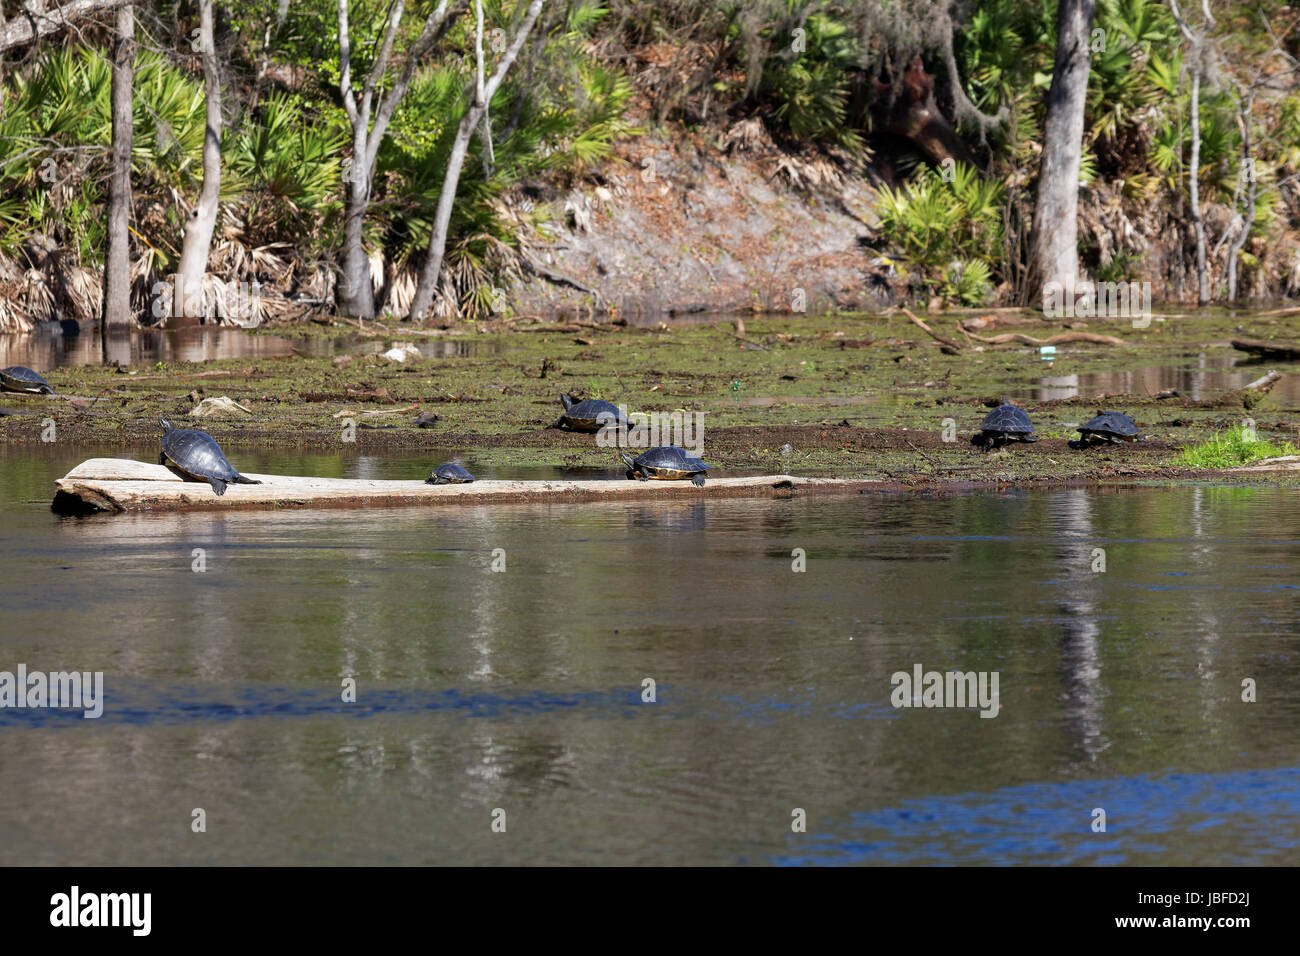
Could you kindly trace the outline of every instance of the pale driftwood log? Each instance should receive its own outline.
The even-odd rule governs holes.
[[[1264,375],[1248,384],[1241,389],[1242,391],[1255,390],[1267,390],[1281,378],[1281,374],[1274,370],[1271,370]]]
[[[1300,470],[1300,456],[1284,456],[1276,458],[1265,459],[1246,465],[1236,467],[1232,470],[1236,472],[1262,472],[1293,471]]]
[[[612,500],[696,500],[713,498],[783,496],[799,493],[854,492],[883,483],[874,481],[792,477],[783,475],[709,479],[702,488],[685,481],[582,480],[478,481],[468,484],[430,485],[418,480],[397,481],[317,478],[246,474],[261,485],[232,485],[219,497],[207,484],[183,480],[165,467],[138,461],[102,458],[85,461],[56,482],[55,510],[61,513],[307,508],[373,507],[498,502],[566,502]]]

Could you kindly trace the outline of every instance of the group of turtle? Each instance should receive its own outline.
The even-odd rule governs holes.
[[[1005,403],[992,410],[982,422],[980,432],[972,438],[972,443],[987,450],[1014,442],[1035,442],[1034,429],[1027,412],[1011,403]],[[1080,440],[1069,443],[1072,448],[1080,449],[1099,444],[1118,444],[1139,439],[1139,430],[1133,419],[1120,412],[1099,410],[1096,416],[1079,426]]]
[[[213,437],[201,430],[176,428],[166,420],[162,420],[163,433],[159,463],[191,479],[209,483],[217,495],[224,495],[228,484],[259,484],[259,481],[245,477],[232,466]],[[707,465],[675,446],[662,446],[650,449],[636,459],[620,452],[621,457],[628,467],[627,478],[639,480],[689,480],[702,487]],[[553,427],[582,432],[595,432],[609,424],[629,424],[615,405],[597,400],[574,402],[569,395],[562,395],[564,412]],[[435,468],[425,483],[437,485],[473,482],[476,478],[458,463],[445,463]]]
[[[245,477],[232,466],[213,437],[201,430],[176,428],[166,420],[161,421],[164,432],[159,463],[195,480],[208,482],[217,495],[224,495],[228,484],[259,484],[259,481]],[[660,446],[649,450],[635,459],[620,452],[620,456],[628,467],[627,478],[639,480],[689,480],[702,487],[707,466],[699,459],[690,456],[677,446]],[[552,427],[591,434],[609,425],[628,428],[628,422],[617,407],[608,402],[597,400],[576,402],[567,394],[560,397],[565,411]],[[444,463],[433,470],[426,483],[437,485],[473,482],[476,478],[458,463]]]
[[[701,459],[691,456],[679,446],[659,446],[649,449],[635,459],[620,451],[619,456],[628,467],[627,478],[643,481],[652,480],[690,480],[695,486],[703,486],[708,468]],[[568,393],[559,397],[564,409],[559,419],[550,427],[577,432],[596,433],[607,427],[626,429],[632,427],[620,408],[607,401],[592,398],[577,403]]]

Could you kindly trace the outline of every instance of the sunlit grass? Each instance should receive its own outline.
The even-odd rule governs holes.
[[[1254,431],[1239,426],[1217,435],[1180,453],[1176,459],[1177,463],[1194,468],[1225,468],[1269,458],[1300,454],[1296,446],[1289,442],[1273,443],[1256,439]]]

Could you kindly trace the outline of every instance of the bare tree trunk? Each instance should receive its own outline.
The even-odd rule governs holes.
[[[362,318],[375,317],[374,288],[370,271],[369,258],[364,246],[364,220],[369,201],[370,178],[364,166],[366,150],[365,131],[359,129],[354,132],[353,156],[358,158],[346,169],[344,236],[344,251],[340,289],[337,295],[339,311],[345,315]]]
[[[408,318],[420,321],[427,315],[436,293],[448,235],[449,225],[462,168],[472,135],[486,114],[488,106],[525,43],[542,10],[545,0],[532,0],[510,44],[487,83],[476,87],[474,101],[461,120],[449,159],[440,195],[425,262],[422,268]]]
[[[1067,298],[1072,297],[1078,274],[1077,223],[1078,193],[1087,87],[1090,70],[1089,38],[1096,0],[1059,0],[1057,22],[1057,41],[1054,69],[1048,96],[1031,250],[1030,286],[1060,283]]]
[[[214,40],[212,0],[199,0],[200,16],[199,39],[206,97],[206,125],[202,156],[203,181],[199,198],[189,215],[185,229],[183,246],[173,298],[173,327],[198,324],[202,315],[202,281],[205,275],[218,212],[221,174],[221,139],[222,127],[220,73]]]
[[[1209,300],[1205,229],[1199,199],[1200,134],[1199,99],[1201,76],[1199,64],[1193,65],[1190,117],[1192,142],[1189,166],[1189,195],[1190,211],[1196,239],[1196,269],[1197,273],[1198,305],[1205,305]]]
[[[107,357],[109,334],[129,329],[132,324],[130,301],[129,250],[129,227],[131,204],[131,176],[133,67],[135,51],[133,7],[128,3],[116,11],[111,90],[111,124],[110,171],[108,185],[107,243],[103,284],[104,290],[100,326],[102,346]]]
[[[345,174],[344,243],[339,289],[336,293],[337,308],[342,314],[362,318],[373,318],[375,314],[375,297],[368,256],[364,246],[364,225],[379,148],[396,109],[405,95],[416,69],[464,8],[462,0],[449,10],[450,0],[441,0],[427,18],[419,35],[407,52],[405,65],[390,89],[376,97],[381,80],[385,79],[396,34],[405,6],[405,0],[395,0],[389,11],[386,27],[377,57],[359,93],[352,82],[348,0],[337,0],[340,56],[340,94],[353,131],[353,154]]]

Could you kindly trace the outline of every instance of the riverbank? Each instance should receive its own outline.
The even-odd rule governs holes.
[[[239,449],[284,446],[324,450],[346,446],[381,456],[385,449],[454,451],[482,467],[618,468],[614,449],[598,446],[595,437],[550,429],[560,413],[559,393],[605,398],[633,411],[702,413],[704,456],[718,474],[784,474],[877,480],[902,487],[1071,481],[1237,479],[1226,472],[1193,472],[1174,461],[1181,448],[1250,419],[1262,439],[1294,440],[1300,423],[1300,391],[1286,364],[1253,364],[1229,345],[1232,338],[1280,339],[1291,335],[1286,318],[1223,314],[1170,318],[1136,330],[1130,322],[1073,322],[1069,329],[1115,337],[1120,345],[1070,343],[1045,356],[1039,347],[980,345],[957,330],[957,316],[925,317],[934,333],[966,342],[958,355],[949,354],[904,316],[749,317],[733,322],[649,328],[591,323],[480,326],[454,334],[400,336],[437,356],[408,354],[401,363],[367,351],[395,344],[387,329],[361,334],[354,324],[312,329],[313,336],[342,335],[339,354],[150,364],[132,367],[65,366],[46,374],[61,396],[0,395],[0,443],[17,447],[52,440],[135,447],[156,442],[161,417],[210,431],[237,462]],[[988,455],[968,442],[988,409],[1005,396],[1029,411],[1041,440]],[[1075,451],[1076,426],[1102,407],[1125,411],[1139,423],[1143,441]],[[1067,329],[1026,315],[994,313],[984,315],[983,337],[1009,329],[1042,340]],[[216,418],[193,419],[189,414],[202,400],[221,397],[243,406]],[[1268,390],[1243,391],[1241,385],[1273,368],[1283,374]]]

